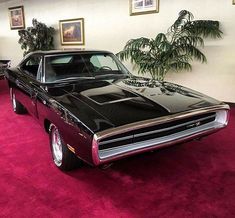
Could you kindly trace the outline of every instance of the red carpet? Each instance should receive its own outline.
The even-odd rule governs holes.
[[[187,143],[154,152],[140,155],[116,162],[108,169],[93,168],[85,165],[81,168],[66,174],[57,169],[52,162],[49,149],[48,136],[33,118],[28,115],[20,116],[13,113],[6,88],[1,81],[0,88],[0,197],[0,217],[98,217],[102,218],[119,217],[181,217],[235,217],[235,109],[232,109],[229,127],[201,141]]]

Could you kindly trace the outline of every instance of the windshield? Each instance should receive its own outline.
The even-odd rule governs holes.
[[[61,55],[45,56],[45,72],[44,82],[56,82],[70,80],[88,79],[92,79],[110,75],[114,76],[118,76],[125,75],[129,74],[128,70],[122,65],[115,55],[108,53],[85,53],[83,54],[65,54]]]

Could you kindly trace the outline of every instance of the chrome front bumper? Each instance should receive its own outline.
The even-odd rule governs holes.
[[[201,137],[215,132],[224,127],[228,125],[229,110],[229,106],[225,104],[221,104],[221,105],[205,108],[198,110],[194,110],[189,112],[185,112],[155,119],[138,122],[115,128],[106,130],[95,134],[93,138],[92,149],[92,156],[94,165],[99,165],[139,153],[145,152],[146,151],[153,150],[179,143]],[[164,123],[174,121],[193,116],[208,113],[210,112],[216,112],[216,119],[212,122],[199,126],[192,128],[166,136],[153,139],[124,145],[103,150],[99,150],[99,141],[104,138],[127,132]]]

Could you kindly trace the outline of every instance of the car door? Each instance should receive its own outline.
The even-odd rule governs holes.
[[[42,68],[42,56],[40,55],[34,55],[24,61],[20,67],[21,75],[17,78],[16,83],[17,89],[15,92],[17,98],[25,107],[30,114],[37,117],[37,102],[38,82],[39,82]]]

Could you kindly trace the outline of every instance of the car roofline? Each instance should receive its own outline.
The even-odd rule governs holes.
[[[112,52],[105,50],[95,50],[77,49],[65,49],[61,50],[52,50],[44,51],[40,50],[31,52],[26,55],[17,66],[18,67],[22,65],[22,63],[24,63],[26,59],[28,59],[30,56],[35,55],[50,56],[59,55],[76,54],[82,54],[97,53],[101,53],[112,54]]]
[[[27,53],[27,57],[31,56],[32,55],[38,54],[42,55],[46,56],[44,55],[48,55],[65,54],[76,53],[80,54],[87,53],[112,53],[112,52],[104,50],[93,50],[77,49],[67,49],[63,50],[57,50],[41,51],[42,50],[32,52],[28,54]]]

